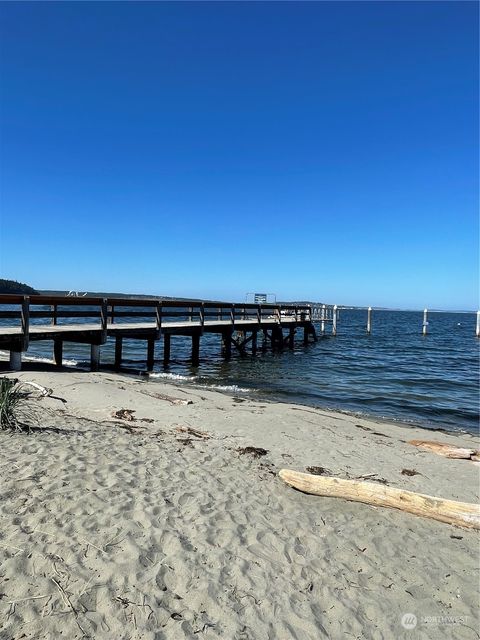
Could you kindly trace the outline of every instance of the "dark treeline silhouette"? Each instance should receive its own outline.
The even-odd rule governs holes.
[[[23,283],[18,282],[13,280],[0,279],[0,294],[19,294],[38,295],[39,292],[33,288]]]

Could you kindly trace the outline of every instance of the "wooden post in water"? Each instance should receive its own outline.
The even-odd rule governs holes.
[[[477,310],[476,321],[476,337],[480,337],[480,309],[478,312]]]
[[[304,326],[304,332],[303,341],[304,345],[307,345],[309,340],[308,335],[309,337],[309,330],[307,326]]]
[[[423,320],[422,333],[424,336],[427,335],[428,319],[428,311],[425,307],[423,315]]]
[[[197,367],[199,366],[199,362],[200,340],[200,333],[196,333],[192,335],[192,357],[191,355],[192,366]]]
[[[147,371],[152,371],[154,367],[154,362],[155,342],[155,338],[151,337],[147,339]]]
[[[166,333],[165,332],[163,336],[164,338],[164,351],[163,362],[164,366],[168,365],[168,364],[170,360],[171,342],[171,338],[170,334]]]
[[[335,336],[337,335],[337,305],[334,305],[333,309],[332,322],[332,335]]]
[[[252,341],[251,339],[252,347],[252,354],[255,355],[257,351],[257,330],[253,330],[252,333]]]
[[[367,324],[366,331],[367,329],[367,334],[371,335],[371,324],[372,308],[370,307],[368,307],[367,314]]]
[[[60,339],[55,339],[54,342],[54,360],[56,365],[61,366],[62,366],[63,360],[63,341]]]
[[[91,371],[98,371],[100,364],[100,345],[96,344],[91,344]]]
[[[116,336],[115,339],[115,358],[114,365],[116,370],[120,370],[121,366],[122,359],[123,337],[121,336]]]
[[[325,329],[326,309],[326,305],[324,304],[322,305],[321,316],[321,332],[323,336],[325,333]]]
[[[266,351],[268,347],[268,331],[265,329],[263,329],[262,349],[262,351]]]
[[[232,350],[231,349],[231,342],[233,330],[225,330],[222,335],[224,351],[224,355],[225,359],[230,359],[231,357]]]
[[[14,371],[18,371],[21,370],[22,364],[22,353],[21,351],[17,351],[11,350],[10,353],[9,362],[9,366],[10,370]]]

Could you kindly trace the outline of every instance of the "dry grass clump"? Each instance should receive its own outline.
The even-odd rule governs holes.
[[[2,377],[0,380],[0,430],[25,431],[29,431],[32,420],[34,415],[28,401],[28,392],[25,391],[22,384],[16,379]]]

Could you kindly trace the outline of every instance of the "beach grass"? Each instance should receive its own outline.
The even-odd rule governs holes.
[[[0,429],[4,430],[23,431],[30,431],[29,424],[33,416],[33,412],[28,402],[28,395],[16,379],[2,377],[0,380]]]

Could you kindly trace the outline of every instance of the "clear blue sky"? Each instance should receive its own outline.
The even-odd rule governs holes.
[[[0,3],[1,79],[1,213],[0,274],[43,288],[116,291],[243,300],[247,291],[275,292],[279,299],[307,299],[348,304],[406,307],[473,308],[478,307],[478,6],[475,2],[161,3]]]

